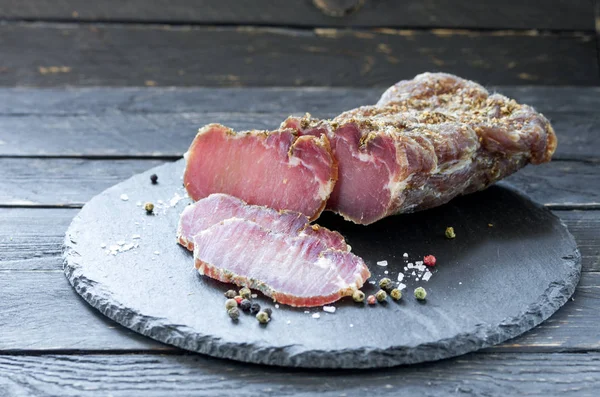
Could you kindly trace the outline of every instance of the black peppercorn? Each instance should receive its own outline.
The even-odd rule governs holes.
[[[260,305],[257,303],[255,302],[251,304],[250,309],[250,313],[254,314],[258,313],[261,309]]]
[[[156,174],[152,174],[150,177],[152,184],[157,184],[158,176]]]
[[[267,313],[270,318],[272,315],[272,309],[270,308],[266,308],[262,310],[266,313]]]
[[[249,311],[251,307],[251,301],[247,299],[243,299],[240,304],[239,306],[242,311]]]

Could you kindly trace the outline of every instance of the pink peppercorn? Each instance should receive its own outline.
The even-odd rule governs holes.
[[[234,297],[235,301],[239,304],[237,305],[241,304],[241,303],[243,299],[241,296],[236,296]]]
[[[367,302],[369,305],[373,305],[376,304],[377,301],[375,296],[373,295],[369,295],[367,298]]]
[[[423,261],[426,266],[430,266],[431,267],[436,265],[436,260],[435,256],[431,255],[428,255],[424,257],[424,261]]]

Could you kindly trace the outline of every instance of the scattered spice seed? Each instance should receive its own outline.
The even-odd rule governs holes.
[[[272,315],[272,309],[270,308],[265,308],[263,311],[268,314],[269,317],[273,316]]]
[[[231,307],[227,312],[229,316],[232,320],[236,321],[239,319],[240,313],[239,309],[236,307]]]
[[[418,300],[425,300],[427,295],[427,294],[426,290],[422,287],[419,287],[414,290],[414,292],[415,298]]]
[[[398,299],[399,301],[402,297],[402,294],[400,290],[396,288],[394,288],[390,293],[391,298],[397,301]]]
[[[257,303],[255,302],[251,304],[250,309],[250,313],[254,314],[258,313],[261,309],[261,306]]]
[[[250,299],[251,295],[251,291],[249,288],[245,287],[239,290],[239,294],[242,298],[246,299]]]
[[[157,184],[158,178],[159,177],[155,174],[152,174],[150,177],[150,179],[152,183],[153,184]]]
[[[238,306],[238,303],[233,299],[227,299],[225,303],[225,307],[227,311],[228,310],[230,309]]]
[[[224,293],[224,295],[229,299],[233,299],[237,295],[236,291],[232,290],[229,290]]]
[[[263,311],[259,311],[256,315],[256,319],[257,319],[259,323],[264,324],[268,323],[270,321],[270,317],[267,313]]]
[[[251,306],[251,301],[247,299],[243,299],[240,303],[239,305],[242,311],[249,311]]]
[[[454,239],[456,237],[455,232],[453,228],[454,227],[447,227],[445,231],[445,234],[446,238],[450,239]]]
[[[364,301],[365,299],[365,295],[362,291],[358,290],[357,290],[353,293],[352,297],[355,302],[360,303]]]
[[[424,257],[424,261],[423,261],[426,266],[432,267],[436,265],[436,257],[432,255],[428,255]]]
[[[144,209],[146,210],[147,214],[152,214],[154,209],[154,207],[153,203],[149,202],[147,202],[146,204],[145,202]]]
[[[237,302],[236,303],[239,305],[243,299],[242,297],[238,295],[237,297],[236,295],[233,299]]]
[[[374,305],[376,303],[376,299],[374,295],[369,295],[367,298],[367,303],[370,305]]]
[[[382,302],[386,300],[387,299],[387,295],[386,291],[382,290],[379,290],[375,295],[375,299],[376,297],[377,301]]]
[[[382,278],[379,282],[379,287],[383,290],[388,291],[386,290],[391,290],[393,287],[391,279],[387,278]]]
[[[489,222],[488,227],[490,227],[490,228],[494,226],[491,222],[490,224]]]

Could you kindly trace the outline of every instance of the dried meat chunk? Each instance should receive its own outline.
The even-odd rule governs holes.
[[[314,235],[301,235],[297,236],[270,231],[254,222],[244,219],[230,218],[206,229],[194,236],[194,256],[196,268],[200,274],[225,282],[256,289],[280,303],[296,306],[310,307],[328,304],[350,295],[370,277],[370,272],[361,258],[349,252],[327,248],[323,241]]]
[[[292,236],[309,235],[316,237],[324,243],[325,249],[334,249],[344,251],[349,251],[349,247],[342,236],[337,232],[328,230],[317,225],[310,225],[309,218],[299,212],[287,211],[279,211],[263,206],[250,205],[238,198],[224,194],[213,194],[185,208],[180,217],[177,233],[178,242],[183,246],[192,251],[194,247],[194,236],[212,226],[228,219],[235,218],[243,219],[253,222],[267,230]]]
[[[238,197],[250,204],[263,205],[279,210],[285,209],[300,212],[312,219],[316,219],[323,209],[337,179],[337,165],[331,153],[327,137],[298,136],[291,130],[236,132],[219,124],[210,124],[200,129],[186,154],[186,167],[184,175],[184,185],[192,199],[198,200],[214,193],[224,193]]]
[[[332,120],[313,119],[308,115],[302,118],[290,117],[282,124],[282,128],[291,128],[301,135],[327,136],[338,163],[338,179],[326,207],[357,223],[368,224],[393,214],[417,211],[444,204],[456,196],[480,190],[518,170],[529,163],[538,164],[549,161],[556,148],[556,137],[548,120],[529,106],[519,104],[499,94],[490,95],[481,85],[450,75],[439,73],[427,73],[395,85],[385,92],[377,105],[360,107],[343,113]]]

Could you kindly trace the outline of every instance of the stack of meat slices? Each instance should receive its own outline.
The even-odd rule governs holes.
[[[201,129],[188,151],[184,183],[191,197],[196,201],[215,193],[227,193],[255,205],[263,205],[276,210],[291,210],[305,215],[306,219],[291,220],[294,214],[245,209],[240,213],[229,213],[207,229],[203,213],[182,220],[183,227],[200,233],[180,237],[180,242],[189,248],[193,245],[197,264],[201,272],[216,278],[246,285],[260,286],[265,273],[260,271],[262,257],[281,262],[286,268],[277,273],[277,288],[284,286],[290,292],[294,283],[299,284],[292,294],[309,288],[325,295],[331,290],[319,290],[315,285],[332,287],[333,272],[323,279],[302,271],[308,263],[330,272],[329,266],[337,259],[341,280],[339,291],[346,291],[349,285],[358,285],[347,270],[357,263],[354,256],[336,246],[330,230],[319,237],[308,233],[307,221],[316,219],[324,208],[338,213],[348,220],[367,225],[390,215],[426,209],[444,204],[456,196],[480,190],[528,165],[549,162],[556,148],[556,137],[548,120],[532,108],[498,94],[491,94],[478,84],[444,73],[425,73],[390,87],[376,104],[347,111],[332,120],[290,117],[275,132],[255,131],[237,133],[219,124],[211,124]],[[243,281],[214,270],[204,262],[227,264],[219,268],[246,275]],[[291,304],[306,305],[312,303],[309,298],[288,299]],[[278,293],[270,287],[260,287],[276,299],[287,299]],[[236,243],[234,252],[221,244],[222,240]],[[272,270],[274,262],[264,262],[265,269]],[[295,256],[278,253],[278,249],[293,252]],[[210,246],[198,248],[199,241]],[[303,239],[315,240],[307,246]],[[245,254],[244,245],[253,248]],[[347,294],[338,291],[330,297]],[[315,259],[316,251],[324,254]],[[241,239],[247,231],[249,238]],[[219,243],[225,252],[218,251]]]
[[[223,194],[213,194],[187,207],[182,213],[178,229],[178,239],[181,244],[194,252],[195,264],[200,273],[221,281],[254,288],[279,302],[293,306],[320,306],[336,301],[344,296],[351,295],[370,277],[369,271],[362,259],[350,252],[350,248],[339,233],[309,223],[309,218],[298,212],[276,210],[262,206],[250,205],[235,197]]]

